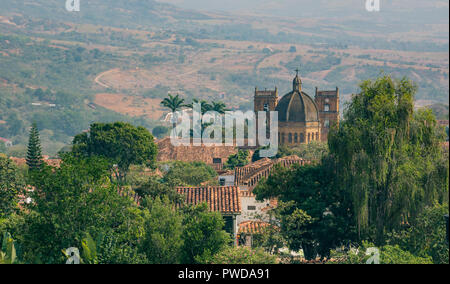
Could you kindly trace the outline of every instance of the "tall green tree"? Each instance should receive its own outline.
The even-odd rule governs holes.
[[[365,81],[360,86],[362,92],[353,96],[344,115],[344,119],[339,128],[331,131],[329,137],[330,154],[336,160],[336,174],[339,186],[348,190],[352,200],[354,213],[361,238],[364,233],[375,232],[367,237],[373,238],[377,245],[384,245],[386,234],[415,218],[427,205],[431,205],[435,202],[448,202],[448,162],[443,162],[440,144],[442,135],[438,132],[435,119],[430,110],[414,112],[414,97],[417,87],[407,79],[395,80],[388,76],[383,76],[377,79]]]
[[[2,154],[0,154],[0,218],[6,217],[12,213],[17,209],[19,200],[19,194],[23,193],[25,186],[24,178],[19,171],[12,161]]]
[[[184,226],[182,237],[184,243],[183,246],[183,255],[182,259],[184,263],[192,264],[197,263],[204,263],[212,257],[227,247],[231,242],[231,237],[227,232],[223,230],[225,223],[220,213],[216,212],[209,212],[206,202],[197,206],[187,206],[182,210],[185,217],[183,222]]]
[[[42,154],[42,150],[40,141],[39,132],[36,124],[34,122],[30,130],[28,148],[26,161],[28,166],[31,171],[41,168],[43,161]]]
[[[176,264],[181,263],[183,241],[182,237],[183,229],[183,218],[180,212],[174,209],[174,205],[166,196],[163,200],[158,197],[154,199],[147,198],[144,202],[149,211],[149,215],[146,219],[145,228],[145,235],[141,243],[142,249],[150,263],[155,264]]]
[[[179,110],[183,107],[187,105],[184,104],[184,99],[180,98],[180,97],[178,94],[175,96],[168,94],[168,97],[164,99],[161,103],[161,105],[171,110],[171,112],[175,112]]]
[[[161,101],[161,105],[169,109],[170,109],[173,114],[173,119],[172,117],[173,123],[173,129],[175,129],[177,120],[176,113],[178,111],[187,106],[183,103],[185,102],[178,94],[175,96],[168,94],[168,97]]]
[[[119,195],[117,185],[110,183],[109,177],[108,161],[100,157],[78,158],[66,154],[60,168],[51,168],[45,165],[41,171],[33,173],[31,180],[35,190],[32,196],[34,202],[29,204],[24,215],[25,220],[20,230],[21,234],[17,238],[24,252],[25,261],[31,263],[64,263],[65,259],[61,251],[71,247],[81,248],[82,242],[88,232],[95,240],[104,236],[114,236],[115,248],[122,247],[137,247],[139,238],[143,237],[145,214],[129,197]]]
[[[121,183],[125,182],[127,174],[131,165],[144,165],[153,168],[156,162],[157,148],[153,137],[147,129],[143,127],[136,127],[128,123],[120,122],[113,123],[95,123],[91,125],[89,133],[83,133],[76,136],[73,141],[73,153],[79,156],[86,156],[84,157],[97,156],[108,159],[110,163],[110,168]]]
[[[235,169],[237,167],[242,167],[248,164],[250,159],[250,152],[247,150],[239,150],[237,154],[231,155],[229,157],[226,163],[225,164],[225,168],[231,169]]]
[[[226,108],[226,104],[222,102],[217,102],[213,101],[211,104],[210,110],[218,112],[220,114],[226,114],[224,113],[229,110]]]
[[[200,104],[201,108],[201,114],[204,115],[204,114],[212,109],[212,105],[210,104],[205,100],[203,100],[193,99],[192,103],[191,103],[188,105],[187,106],[192,109],[194,108],[194,104]]]
[[[257,186],[254,191],[258,200],[263,200],[276,197],[279,201],[279,206],[273,210],[274,216],[279,222],[280,233],[290,248],[295,251],[303,249],[306,259],[314,259],[318,253],[321,257],[327,257],[331,249],[349,242],[355,239],[355,226],[353,225],[352,204],[347,192],[336,186],[334,165],[332,160],[328,158],[316,165],[301,166],[295,165],[291,168],[283,168],[277,165],[269,178]]]

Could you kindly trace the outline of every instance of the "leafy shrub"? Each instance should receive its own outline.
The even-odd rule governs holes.
[[[214,256],[209,260],[205,261],[209,264],[276,264],[277,262],[276,256],[268,254],[262,248],[253,249],[246,247],[230,247],[220,252]]]

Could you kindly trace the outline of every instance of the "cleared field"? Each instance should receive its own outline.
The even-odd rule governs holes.
[[[162,116],[167,111],[161,108],[160,103],[161,99],[155,99],[131,97],[123,94],[101,93],[95,96],[94,104],[95,104],[114,111],[119,113],[126,114],[133,117],[137,117],[144,116],[150,119],[155,120],[159,120]]]

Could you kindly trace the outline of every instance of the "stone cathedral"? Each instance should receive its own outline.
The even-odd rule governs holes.
[[[254,98],[254,111],[278,111],[279,145],[292,146],[309,143],[312,141],[327,141],[330,127],[334,125],[339,125],[339,88],[331,91],[319,91],[316,86],[314,101],[309,95],[302,91],[302,82],[297,69],[297,74],[293,81],[293,90],[279,99],[278,94],[278,89],[261,91],[256,88]]]

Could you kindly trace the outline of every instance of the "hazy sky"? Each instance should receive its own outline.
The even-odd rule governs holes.
[[[158,0],[156,1],[174,4],[180,7],[199,10],[219,11],[234,12],[272,14],[277,16],[322,17],[332,16],[337,17],[355,16],[368,14],[365,8],[366,0]],[[384,15],[391,14],[414,15],[414,17],[428,17],[432,20],[437,20],[429,15],[434,14],[439,19],[448,19],[448,9],[449,5],[448,0],[380,0],[381,7],[381,11]]]

